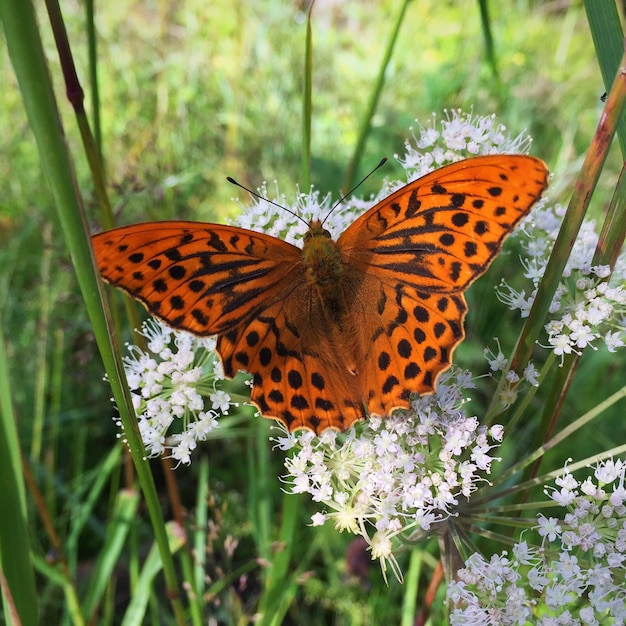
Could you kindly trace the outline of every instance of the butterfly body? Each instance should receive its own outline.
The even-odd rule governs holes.
[[[314,220],[309,224],[309,228],[303,240],[302,261],[307,282],[313,287],[314,295],[318,300],[327,322],[341,322],[342,315],[349,310],[349,296],[347,292],[346,278],[349,271],[349,266],[343,257],[342,249],[323,226],[320,220]]]
[[[227,376],[233,377],[240,369],[253,374],[252,400],[263,415],[281,420],[289,430],[305,427],[320,432],[329,427],[343,429],[368,415],[388,416],[396,408],[408,408],[411,393],[432,393],[439,373],[451,365],[452,352],[464,336],[463,323],[467,308],[463,291],[488,268],[505,238],[530,209],[547,185],[547,170],[541,160],[525,156],[492,155],[454,163],[404,186],[361,216],[334,241],[318,219],[310,223],[301,248],[261,233],[225,225],[184,222],[156,222],[123,227],[94,236],[93,243],[98,265],[104,279],[128,292],[168,325],[200,335],[217,335],[217,347]]]

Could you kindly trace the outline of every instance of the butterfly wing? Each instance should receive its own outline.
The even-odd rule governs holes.
[[[129,293],[132,297],[142,302],[151,314],[165,321],[169,326],[203,336],[226,332],[266,308],[275,299],[284,299],[293,285],[288,278],[301,261],[301,250],[283,241],[267,235],[231,226],[179,221],[171,221],[131,225],[98,234],[92,238],[95,256],[101,273],[105,280]]]
[[[438,375],[450,365],[453,351],[464,336],[463,323],[467,308],[463,293],[474,280],[485,272],[501,248],[502,243],[541,195],[547,185],[548,171],[543,162],[533,157],[514,155],[494,155],[471,158],[439,169],[399,189],[356,220],[338,239],[348,268],[363,277],[355,301],[371,301],[377,315],[366,315],[363,322],[357,326],[359,351],[369,361],[362,374],[361,383],[370,414],[389,415],[394,408],[407,407],[410,392],[427,393],[433,391]]]
[[[218,334],[217,347],[227,376],[234,377],[238,370],[250,372],[254,378],[251,398],[264,416],[277,418],[291,430],[306,427],[319,432],[331,426],[340,428],[366,416],[357,389],[350,386],[337,370],[344,367],[335,358],[341,346],[334,345],[325,326],[321,303],[314,286],[305,279],[300,249],[276,238],[234,227],[190,222],[157,222],[123,227],[95,235],[91,240],[102,277],[143,303],[151,314],[165,321],[169,326],[199,335]]]
[[[219,336],[217,348],[222,357],[225,373],[232,377],[239,368],[253,373],[253,384],[251,398],[263,416],[279,418],[291,432],[300,428],[307,428],[319,433],[328,428],[344,430],[355,421],[367,417],[356,376],[347,371],[348,356],[345,349],[345,340],[333,333],[333,328],[327,322],[314,287],[301,276],[293,281],[294,287],[287,298],[276,301],[259,315]]]

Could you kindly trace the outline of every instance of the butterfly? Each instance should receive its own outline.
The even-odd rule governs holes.
[[[152,222],[121,227],[92,237],[98,267],[104,280],[120,288],[145,305],[148,311],[171,327],[202,336],[217,335],[217,350],[228,378],[243,370],[252,374],[251,400],[263,416],[281,421],[290,432],[304,427],[319,433],[328,428],[343,430],[369,415],[387,417],[396,409],[408,408],[411,394],[432,393],[439,374],[450,366],[454,348],[462,341],[467,307],[464,294],[470,284],[487,270],[503,243],[547,187],[548,171],[541,159],[518,155],[478,156],[442,167],[392,193],[358,218],[334,241],[320,220],[311,220],[301,248],[269,235],[229,225],[181,221]]]

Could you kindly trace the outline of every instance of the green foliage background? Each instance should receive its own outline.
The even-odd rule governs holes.
[[[227,174],[254,188],[264,181],[277,181],[281,191],[292,198],[299,183],[306,14],[300,3],[281,0],[152,1],[125,0],[96,6],[97,56],[103,152],[110,195],[119,224],[170,218],[225,221],[238,212],[233,197],[241,194],[225,181]],[[5,47],[0,47],[0,286],[0,308],[21,443],[62,539],[72,536],[72,523],[116,440],[107,384],[102,381],[103,370],[26,117]],[[410,126],[458,107],[484,115],[494,112],[514,135],[526,128],[534,138],[532,153],[544,159],[555,173],[551,196],[565,199],[597,123],[604,89],[583,8],[578,3],[528,2],[491,3],[490,24],[494,38],[497,75],[487,60],[478,4],[428,0],[409,2],[361,163],[362,176],[383,157],[401,153]],[[336,194],[343,181],[400,1],[318,1],[313,11],[313,53],[312,180],[316,188]],[[213,583],[254,561],[277,537],[281,514],[281,456],[267,447],[267,423],[257,417],[226,433],[224,442],[209,442],[202,454],[209,458],[209,517],[213,524],[208,574]],[[307,504],[300,513],[299,540],[306,569],[297,580],[297,596],[287,609],[286,623],[398,623],[407,590],[392,580],[386,588],[374,566],[361,581],[347,572],[345,555],[349,539],[328,528],[309,529]],[[506,316],[491,289],[507,266],[503,261],[470,293],[469,340],[458,355],[464,364],[480,366],[482,348],[495,334],[512,346],[517,320]],[[64,98],[62,74],[44,11],[39,20],[68,142],[94,231],[100,227],[95,198],[71,107]],[[248,623],[262,594],[262,575],[256,567],[244,576],[235,577],[207,603],[207,613],[218,623]],[[89,573],[102,546],[112,499],[122,483],[119,467],[91,510],[79,540],[73,537],[68,556],[74,572]],[[608,390],[623,378],[624,364],[601,352],[590,365],[580,364],[589,382],[574,389],[568,404],[578,416],[599,384]],[[68,2],[61,6],[90,110],[92,91],[89,84],[84,6]],[[98,623],[118,623],[136,563],[132,557],[118,565]],[[71,622],[60,587],[40,571],[41,613],[50,624]],[[622,159],[615,148],[591,209],[600,217],[614,184]],[[199,469],[195,465],[175,471],[193,525]],[[433,541],[422,546],[418,585],[421,595],[437,561]],[[48,539],[31,505],[33,548],[41,557],[48,552]],[[140,515],[132,532],[136,555],[151,541],[149,528]],[[145,623],[165,623],[156,591]],[[600,430],[579,445],[610,445],[610,433]],[[359,190],[365,195],[380,186],[379,176]],[[392,158],[384,175],[401,175]],[[227,548],[232,538],[239,543],[233,552]],[[162,487],[159,463],[152,464]],[[443,619],[440,606],[432,620]],[[263,475],[254,470],[266,463]]]

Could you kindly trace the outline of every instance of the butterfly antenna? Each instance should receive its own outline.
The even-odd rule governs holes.
[[[253,196],[259,199],[269,203],[291,214],[295,217],[300,220],[304,223],[308,225],[307,221],[299,215],[290,209],[279,204],[273,201],[246,187],[231,177],[227,176],[227,181],[236,186],[241,188],[249,193]]]
[[[348,197],[375,172],[381,167],[385,164],[388,159],[385,156],[376,166],[349,191],[338,200],[333,206],[327,215],[324,219],[322,223],[323,224],[337,207]]]

